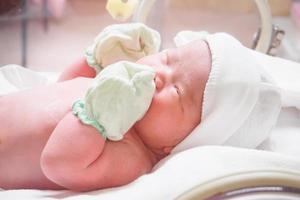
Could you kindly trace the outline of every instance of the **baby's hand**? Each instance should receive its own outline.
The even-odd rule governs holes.
[[[76,102],[73,107],[74,112],[84,124],[92,125],[102,134],[109,139],[115,141],[121,140],[123,136],[134,124],[134,123],[142,118],[148,109],[155,91],[154,79],[155,75],[154,69],[148,66],[125,61],[121,61],[111,65],[100,72],[95,78],[93,83],[86,93],[83,101]]]
[[[123,60],[134,62],[143,57],[154,53],[158,52],[160,47],[161,41],[159,33],[143,24],[139,23],[130,23],[128,24],[116,24],[106,27],[95,39],[93,44],[87,48],[85,54],[88,64],[96,69],[97,73],[101,71],[105,67],[110,64]]]

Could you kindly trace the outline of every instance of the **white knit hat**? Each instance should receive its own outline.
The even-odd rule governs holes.
[[[265,71],[261,67],[259,62],[255,57],[256,52],[243,46],[242,44],[230,35],[221,33],[203,36],[199,36],[207,42],[211,51],[212,61],[211,71],[205,88],[202,108],[201,123],[181,142],[173,149],[173,153],[185,150],[194,147],[204,145],[227,145],[251,148],[255,148],[268,136],[270,131],[276,122],[281,108],[281,98],[279,90]]]

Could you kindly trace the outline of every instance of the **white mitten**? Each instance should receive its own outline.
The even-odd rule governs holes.
[[[106,27],[95,39],[93,44],[87,48],[85,54],[88,64],[92,67],[99,73],[102,69],[108,65],[118,61],[124,60],[128,61],[135,62],[139,59],[150,54],[158,52],[160,47],[161,41],[160,34],[156,31],[150,28],[143,24],[139,23],[130,23],[126,24],[116,24]]]
[[[120,61],[109,66],[100,72],[95,78],[93,83],[86,93],[84,100],[80,100],[74,103],[73,108],[74,115],[77,115],[84,124],[93,125],[104,137],[114,141],[122,139],[124,134],[134,125],[134,123],[142,118],[150,106],[155,89],[154,76],[155,78],[155,71],[149,66],[124,61]]]

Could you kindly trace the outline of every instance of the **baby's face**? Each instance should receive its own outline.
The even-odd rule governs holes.
[[[134,127],[146,145],[154,151],[158,153],[167,153],[182,140],[200,123],[203,92],[210,72],[211,62],[210,52],[206,42],[199,40],[178,48],[170,49],[157,54],[145,57],[137,62],[151,66],[155,69],[156,73],[155,81],[156,89],[150,108],[142,119],[136,123]]]

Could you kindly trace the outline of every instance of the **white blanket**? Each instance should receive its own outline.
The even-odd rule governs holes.
[[[300,140],[300,64],[298,63],[275,57],[266,57],[262,54],[258,54],[258,59],[263,59],[264,67],[271,76],[282,90],[283,94],[282,96],[283,106],[277,123],[270,136],[263,142],[259,148],[261,149],[273,151],[295,156],[300,157],[300,146],[299,148]]]
[[[52,72],[38,72],[27,69],[18,65],[12,64],[4,66],[0,67],[0,96],[3,95],[13,92],[15,92],[33,87],[34,86],[41,85],[45,85],[55,81],[58,77],[58,73]]]
[[[142,176],[130,184],[121,187],[84,193],[76,193],[68,191],[53,191],[31,190],[9,190],[0,192],[0,199],[65,199],[72,200],[91,199],[118,200],[122,199],[141,200],[172,200],[192,188],[200,184],[213,179],[234,173],[264,170],[274,170],[296,172],[300,173],[300,160],[287,156],[270,152],[248,149],[244,149],[231,147],[209,146],[204,147],[198,147],[179,153],[160,162],[152,173],[147,175]]]

